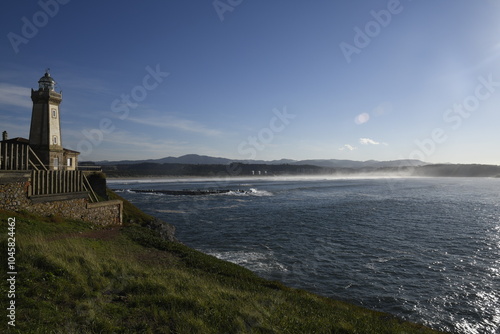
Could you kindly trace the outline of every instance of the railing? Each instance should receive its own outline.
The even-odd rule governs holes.
[[[0,142],[0,170],[27,170],[32,169],[37,170],[41,169],[43,170],[47,170],[46,166],[44,165],[32,149],[27,144],[19,143],[12,143]]]
[[[47,171],[48,170],[46,166],[43,164],[39,158],[31,148],[31,147],[28,146],[28,151],[30,159],[29,158],[29,163],[33,169],[38,171],[40,169]]]
[[[31,170],[31,182],[28,193],[29,196],[50,195],[56,195],[83,192],[87,192],[91,203],[99,202],[99,199],[85,175],[83,170],[47,170],[47,168],[30,147],[26,144],[0,142],[0,170],[10,171]],[[101,166],[86,166],[85,170],[101,170]]]
[[[31,178],[31,189],[30,196],[43,195],[51,195],[86,191],[84,184],[84,179],[83,172],[79,171],[57,171],[33,170]]]
[[[88,196],[91,203],[94,203],[99,202],[99,199],[93,189],[89,181],[85,175],[84,173],[83,176],[83,186],[86,191],[88,191]]]
[[[100,201],[83,171],[59,171],[33,170],[31,173],[31,184],[29,196],[48,195],[55,195],[82,192],[87,192],[89,200],[92,204]]]
[[[0,170],[29,170],[30,153],[30,149],[28,145],[24,144],[10,143],[0,142]]]

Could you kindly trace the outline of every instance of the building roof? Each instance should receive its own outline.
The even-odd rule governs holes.
[[[25,138],[20,137],[16,137],[11,139],[3,140],[0,142],[9,143],[25,144],[29,144],[29,140]]]
[[[13,138],[5,140],[0,141],[2,143],[14,143],[18,144],[29,145],[29,140],[25,138],[19,137],[15,137],[17,138]],[[63,148],[64,151],[68,153],[77,154],[77,155],[81,153],[78,151]]]
[[[76,154],[80,154],[80,152],[78,151],[68,149],[64,148],[63,149],[64,151],[70,153]]]

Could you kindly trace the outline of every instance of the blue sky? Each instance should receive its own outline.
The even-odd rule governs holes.
[[[237,159],[318,159],[389,160],[412,158],[435,162],[500,164],[500,2],[493,0],[377,0],[367,1],[340,0],[294,1],[276,0],[110,1],[42,0],[7,2],[0,16],[0,131],[7,130],[10,137],[28,137],[31,109],[30,92],[47,67],[63,93],[61,112],[64,146],[82,152],[81,160],[112,160],[160,158],[194,153]]]

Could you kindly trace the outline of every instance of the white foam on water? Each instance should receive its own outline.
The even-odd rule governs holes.
[[[164,210],[158,209],[160,210],[156,210],[156,212],[165,213],[169,213],[182,214],[186,214],[186,211],[178,210]]]
[[[277,272],[275,271],[287,272],[288,270],[285,265],[278,262],[274,256],[273,252],[244,251],[226,251],[222,252],[218,251],[208,251],[207,254],[217,257],[219,259],[227,261],[244,267],[250,270],[258,273],[261,272]]]
[[[236,191],[230,191],[226,193],[221,194],[221,195],[240,196],[254,196],[261,197],[270,196],[274,196],[274,194],[268,191],[255,189],[256,188],[250,188],[249,190],[241,191],[240,190]]]
[[[133,189],[127,189],[126,192],[131,193],[137,194],[141,194],[151,196],[165,196],[165,194],[157,192],[153,190],[149,191],[145,191],[141,190],[140,192],[137,192]]]

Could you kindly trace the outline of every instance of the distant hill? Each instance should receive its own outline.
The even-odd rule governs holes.
[[[287,175],[352,174],[374,173],[388,175],[394,174],[399,175],[435,177],[500,177],[500,166],[473,164],[431,164],[418,160],[405,159],[389,161],[378,161],[374,160],[362,161],[331,159],[294,160],[286,159],[268,161],[260,160],[239,160],[193,154],[189,154],[178,157],[167,157],[159,159],[86,162],[81,163],[82,165],[89,164],[101,165],[106,172],[113,176],[154,175],[194,175],[207,176],[227,173],[227,166],[231,164],[239,164],[238,168],[243,175],[252,175],[261,171],[266,171],[267,175]]]
[[[232,160],[224,158],[207,156],[194,154],[189,154],[179,157],[168,157],[155,160],[149,162],[164,163],[192,164],[219,165],[224,165],[231,164]]]
[[[500,166],[492,165],[468,164],[435,164],[431,165],[422,166],[414,170],[413,175],[415,176],[438,177],[500,177]]]
[[[409,159],[389,161],[374,161],[376,160],[361,161],[328,159],[306,160],[297,160],[285,159],[268,161],[260,160],[243,160],[231,159],[193,154],[189,154],[178,157],[167,157],[158,159],[140,160],[102,161],[94,162],[98,165],[112,165],[135,164],[151,163],[164,164],[176,164],[199,165],[228,165],[232,163],[258,164],[275,165],[305,165],[332,168],[349,168],[353,169],[372,168],[401,167],[413,167],[427,165],[425,162],[418,160],[409,160]]]
[[[285,159],[269,161],[255,160],[237,160],[192,154],[179,157],[167,157],[159,159],[141,160],[84,162],[80,165],[100,165],[109,177],[176,176],[227,176],[228,174],[233,176],[272,175],[328,175],[345,176],[349,175],[358,176],[364,175],[383,176],[412,176],[435,177],[500,177],[500,166],[492,165],[466,164],[429,164],[419,160],[410,160],[406,159],[390,161],[377,161],[373,160],[361,161],[329,159],[307,160],[295,160]]]

